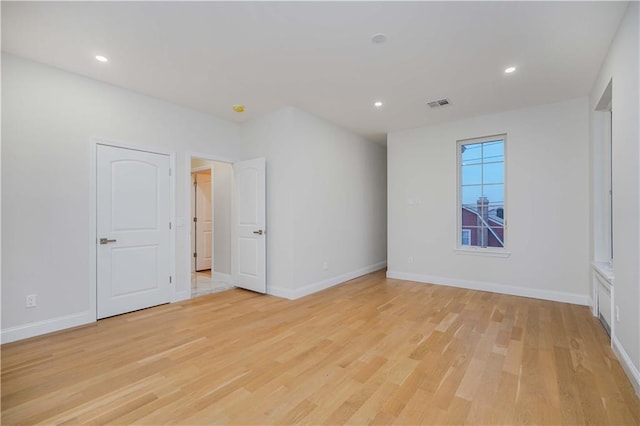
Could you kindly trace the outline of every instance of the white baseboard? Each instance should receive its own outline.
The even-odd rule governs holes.
[[[292,300],[296,299],[296,290],[289,289],[282,287],[267,285],[267,294],[270,295],[287,299]]]
[[[525,288],[487,282],[473,281],[459,279],[393,271],[388,270],[387,277],[390,278],[425,283],[470,289],[519,296],[589,306],[589,296],[570,293],[539,289]]]
[[[633,387],[637,395],[640,399],[640,372],[633,363],[631,359],[626,351],[615,335],[612,338],[612,348],[614,352],[618,358]]]
[[[290,289],[274,286],[267,286],[267,293],[274,296],[286,298],[292,300],[300,298],[323,290],[350,280],[367,274],[376,271],[385,267],[387,263],[386,260],[375,264],[328,279],[307,285],[303,287],[295,289]]]
[[[174,303],[189,299],[191,298],[191,292],[189,289],[188,291],[184,291],[176,292],[173,294],[172,299],[170,303]]]
[[[88,324],[96,321],[95,314],[93,315],[88,311],[79,313],[73,314],[51,319],[35,322],[5,329],[0,332],[0,340],[2,344],[37,336],[69,328]]]

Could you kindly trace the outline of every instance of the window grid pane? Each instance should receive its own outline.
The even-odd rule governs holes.
[[[490,141],[461,144],[460,169],[460,197],[462,220],[462,228],[459,233],[460,246],[497,247],[504,247],[504,139]]]

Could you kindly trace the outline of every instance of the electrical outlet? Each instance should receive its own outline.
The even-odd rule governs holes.
[[[36,294],[26,295],[26,300],[25,307],[28,308],[36,307],[37,305],[37,296]]]

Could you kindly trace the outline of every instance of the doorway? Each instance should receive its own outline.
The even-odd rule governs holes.
[[[191,298],[233,288],[231,257],[231,248],[233,169],[230,163],[192,156],[190,164],[191,172],[190,206],[191,216],[190,220],[191,224],[189,249],[191,278]]]
[[[593,177],[592,181],[593,243],[593,276],[592,280],[593,290],[593,312],[599,319],[610,336],[614,335],[615,322],[613,317],[615,312],[614,265],[614,204],[613,165],[614,152],[613,137],[613,119],[612,82],[610,80],[594,110],[594,138],[592,168]]]

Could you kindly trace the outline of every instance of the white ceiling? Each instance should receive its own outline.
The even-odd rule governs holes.
[[[177,2],[2,2],[2,50],[237,122],[246,121],[286,105],[296,106],[377,141],[384,141],[387,132],[587,95],[626,7],[625,2]],[[430,109],[425,102],[447,97],[453,104],[440,109]],[[389,39],[384,45],[371,43],[371,36],[382,31]],[[238,115],[230,107],[238,103],[246,105],[246,112]],[[110,58],[104,65],[93,58],[98,53]],[[509,76],[502,72],[510,64],[519,68]],[[382,99],[384,106],[376,111],[373,101]]]

